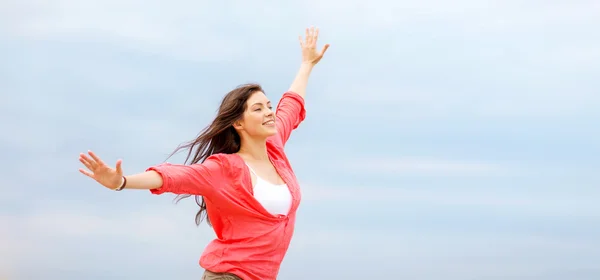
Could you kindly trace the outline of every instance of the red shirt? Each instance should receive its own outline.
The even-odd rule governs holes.
[[[203,196],[206,202],[207,211],[217,237],[207,246],[200,259],[200,266],[214,272],[227,272],[235,274],[245,280],[263,280],[276,279],[282,261],[290,243],[294,229],[296,211],[300,203],[301,195],[298,182],[284,151],[284,147],[292,131],[305,119],[304,99],[294,92],[286,92],[282,97],[276,109],[276,124],[278,132],[267,139],[267,149],[268,155],[275,168],[290,190],[292,197],[292,206],[288,214],[276,216],[271,214],[254,198],[250,172],[241,157],[236,154],[216,154],[209,156],[202,164],[184,165],[177,165],[166,163],[148,168],[161,174],[164,183],[161,188],[150,190],[154,194],[168,193],[198,195]]]

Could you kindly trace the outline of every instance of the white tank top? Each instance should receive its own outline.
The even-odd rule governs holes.
[[[259,176],[254,171],[248,164],[246,164],[251,172],[256,176],[256,182],[253,188],[254,196],[257,201],[270,213],[276,216],[279,215],[286,215],[288,214],[292,204],[292,196],[286,184],[276,185],[269,182],[263,179]]]

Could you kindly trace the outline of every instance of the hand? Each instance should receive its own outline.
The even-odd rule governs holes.
[[[79,170],[81,173],[95,180],[102,185],[107,188],[113,190],[121,186],[123,182],[123,174],[121,166],[123,160],[118,160],[116,164],[116,169],[112,169],[107,165],[97,156],[91,151],[87,151],[92,158],[87,157],[85,154],[81,153],[79,159],[91,172],[85,170],[81,168]]]
[[[309,63],[313,65],[317,64],[321,59],[330,45],[326,43],[319,53],[316,49],[316,45],[319,33],[319,29],[312,27],[306,29],[306,35],[305,41],[302,40],[302,36],[299,36],[299,39],[302,51],[302,63]]]

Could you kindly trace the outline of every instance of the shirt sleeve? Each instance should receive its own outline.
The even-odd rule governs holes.
[[[185,165],[165,163],[147,168],[147,171],[155,171],[161,175],[164,184],[159,188],[150,190],[151,193],[157,195],[167,193],[197,195],[204,196],[208,198],[212,197],[219,186],[223,184],[226,179],[224,169],[224,160],[220,157],[216,155],[210,155],[204,162],[199,164]]]
[[[301,122],[305,119],[306,115],[305,105],[303,97],[294,92],[287,91],[282,97],[277,106],[276,113],[276,121],[278,133],[278,137],[282,145],[285,145],[289,138],[292,131],[298,127]]]

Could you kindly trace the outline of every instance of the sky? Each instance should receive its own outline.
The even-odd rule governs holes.
[[[39,279],[200,279],[202,272],[197,260],[214,234],[206,224],[196,227],[193,220],[198,207],[191,198],[174,205],[172,195],[155,196],[145,191],[110,192],[78,172],[78,154],[91,149],[111,164],[122,158],[124,171],[129,175],[161,162],[181,143],[191,139],[212,120],[223,95],[241,83],[261,82],[269,98],[276,103],[291,83],[301,60],[297,37],[311,24],[321,29],[319,44],[332,44],[311,75],[306,101],[307,117],[288,142],[287,152],[301,185],[303,198],[299,209],[295,234],[278,276],[283,280],[316,279],[407,279],[430,280],[501,279],[600,279],[600,193],[598,176],[600,144],[600,1],[476,1],[472,0],[374,1],[250,1],[12,0],[0,2],[0,154],[0,279],[20,280]],[[183,154],[168,160],[182,163]]]

